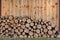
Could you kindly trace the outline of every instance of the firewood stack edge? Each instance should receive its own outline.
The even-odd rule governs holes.
[[[47,38],[60,38],[60,34],[58,30],[58,26],[57,28],[56,25],[55,25],[49,21],[48,21],[41,19],[37,20],[33,20],[29,17],[15,17],[11,15],[7,16],[1,16],[0,19],[0,37],[5,37],[14,38],[12,37],[16,38],[14,37],[27,38],[38,38],[42,37]]]

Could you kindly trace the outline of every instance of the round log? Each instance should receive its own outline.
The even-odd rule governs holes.
[[[27,23],[31,23],[31,19],[27,19]]]
[[[30,26],[34,26],[34,23],[32,22],[31,21]]]
[[[41,25],[37,25],[37,28],[40,29],[41,29]]]
[[[24,38],[27,38],[27,35],[24,35]]]
[[[1,23],[2,26],[5,26],[5,23]]]
[[[15,18],[12,16],[7,17],[10,19],[8,20],[11,20]]]
[[[36,33],[34,33],[34,38],[38,38],[38,34]]]
[[[9,28],[9,26],[7,25],[5,25],[5,28]]]
[[[53,28],[50,26],[48,26],[47,29],[51,30]]]
[[[25,22],[27,21],[26,18],[23,18],[22,21]]]
[[[25,36],[21,35],[18,37],[22,38]]]
[[[38,29],[37,28],[36,33],[40,33],[40,30]]]
[[[52,31],[49,30],[48,33],[50,35],[52,35]]]
[[[33,32],[29,31],[29,35],[32,36],[33,34]]]
[[[30,27],[30,24],[27,23],[26,26],[27,28]]]
[[[45,27],[44,32],[46,33],[48,31]]]
[[[23,32],[23,29],[18,30],[21,32]]]
[[[29,33],[29,30],[25,28],[24,31],[25,33]]]
[[[25,32],[22,32],[23,37],[25,34]]]
[[[33,29],[36,29],[36,26],[33,26]]]

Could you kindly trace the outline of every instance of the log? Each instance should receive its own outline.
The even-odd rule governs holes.
[[[27,23],[31,23],[31,19],[27,19]]]
[[[25,32],[22,32],[23,37],[25,34]]]
[[[7,25],[5,25],[5,28],[9,28],[9,26]]]
[[[3,27],[2,30],[5,30],[5,27]]]
[[[27,28],[30,30],[31,30],[31,27]]]
[[[13,27],[14,31],[16,28],[17,27]]]
[[[29,33],[29,30],[25,28],[24,31],[25,33]]]
[[[5,26],[5,23],[1,23],[2,26]]]
[[[34,26],[33,25],[33,29],[36,29],[38,27]]]
[[[45,38],[47,37],[44,33],[42,37]]]
[[[6,37],[9,37],[8,33],[7,35],[6,33]]]
[[[25,22],[27,21],[26,18],[22,18],[22,21]]]
[[[29,36],[32,38],[33,38],[33,36]]]
[[[10,20],[10,23],[13,24],[14,24],[14,20]]]
[[[19,35],[21,35],[21,33],[19,32],[16,33]]]
[[[34,33],[34,38],[38,38],[38,34],[36,33]]]
[[[23,29],[18,30],[21,32],[23,32]]]
[[[41,38],[41,34],[39,32],[38,37]]]
[[[8,30],[5,30],[6,33],[8,33]]]
[[[46,25],[41,26],[44,28],[46,28]]]
[[[50,30],[53,28],[50,26],[48,26],[47,29]]]
[[[48,31],[45,27],[44,32],[46,33]]]
[[[30,27],[30,24],[27,23],[26,26],[27,28]]]
[[[8,28],[8,30],[11,30],[11,28]]]
[[[4,22],[6,22],[6,20],[1,20]]]
[[[34,23],[32,22],[31,21],[30,26],[34,26]]]
[[[54,38],[54,35],[51,35],[51,38]]]
[[[33,29],[30,30],[33,31]]]
[[[33,34],[33,32],[29,31],[29,35],[32,36]]]
[[[22,25],[20,24],[16,25],[20,27]]]
[[[52,35],[52,31],[49,30],[48,33],[50,35]]]
[[[41,25],[43,25],[43,22],[41,22]]]
[[[58,27],[55,27],[55,31],[58,31]]]
[[[35,21],[35,25],[39,25],[36,23]]]
[[[24,35],[24,38],[27,38],[27,35]]]
[[[7,22],[10,22],[9,18],[8,20],[7,18]]]
[[[13,21],[16,23],[18,23],[18,20],[16,19]]]
[[[37,25],[37,28],[40,29],[41,29],[41,25]]]
[[[28,38],[31,38],[31,36],[28,36]]]
[[[18,27],[18,31],[19,30],[22,28]]]
[[[18,29],[13,30],[16,32],[18,32]],[[20,30],[21,30],[21,29],[20,28]]]
[[[41,32],[41,35],[45,34],[43,33],[45,32]]]
[[[12,16],[7,17],[10,19],[8,20],[11,20],[15,18]]]
[[[18,37],[22,38],[25,36],[21,35]]]
[[[56,30],[51,31],[55,34],[56,32]]]
[[[36,33],[40,33],[40,30],[38,29],[37,28]]]

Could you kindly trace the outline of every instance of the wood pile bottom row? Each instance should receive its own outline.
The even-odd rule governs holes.
[[[43,20],[44,19],[34,20],[30,19],[32,18],[26,17],[14,17],[11,15],[9,16],[1,16],[0,19],[0,37],[6,37],[13,38],[11,37],[17,38],[15,37],[26,38],[38,38],[42,37],[49,38],[56,38],[60,37],[59,30],[58,32],[58,27],[55,26],[57,25],[55,25],[49,21]]]

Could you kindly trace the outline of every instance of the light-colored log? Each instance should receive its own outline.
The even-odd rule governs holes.
[[[30,31],[29,34],[31,37],[33,34],[33,32]]]

